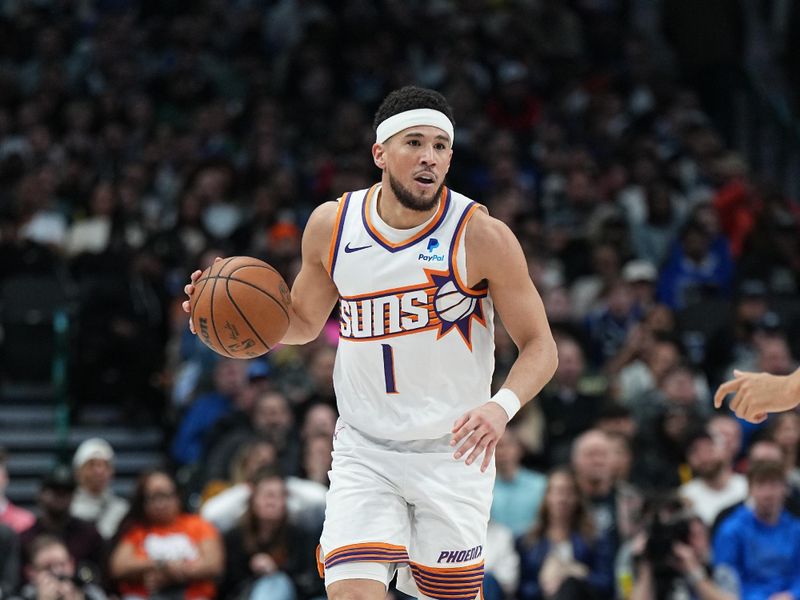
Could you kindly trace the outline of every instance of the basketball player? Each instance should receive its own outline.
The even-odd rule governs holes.
[[[784,376],[761,373],[734,371],[734,379],[725,382],[718,388],[714,399],[715,407],[720,408],[726,395],[734,393],[734,397],[730,403],[730,407],[738,417],[754,423],[760,423],[764,421],[770,412],[781,412],[795,408],[800,402],[800,369],[788,375]]]
[[[552,376],[557,364],[556,348],[539,295],[531,281],[521,246],[506,225],[488,215],[485,207],[444,186],[453,151],[454,129],[451,108],[438,92],[407,86],[388,95],[376,113],[373,161],[382,173],[380,182],[368,189],[346,193],[338,201],[320,205],[310,216],[302,240],[302,266],[292,288],[291,324],[282,343],[301,344],[315,340],[338,300],[341,332],[333,377],[340,416],[335,433],[331,483],[318,556],[330,600],[381,600],[395,572],[399,590],[424,599],[470,600],[480,597],[485,541],[495,472],[492,454],[509,420]],[[501,390],[491,397],[490,386],[494,364],[493,314],[496,308],[520,352]]]

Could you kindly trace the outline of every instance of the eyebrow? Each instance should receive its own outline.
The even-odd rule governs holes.
[[[409,132],[403,136],[406,138],[412,137],[417,138],[423,138],[427,136],[419,132]],[[445,135],[441,134],[437,134],[434,139],[441,140],[448,142],[451,140]]]

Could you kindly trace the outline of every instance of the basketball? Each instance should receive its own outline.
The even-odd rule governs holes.
[[[289,289],[281,275],[271,265],[251,257],[238,256],[221,259],[204,271],[195,283],[195,290],[191,297],[190,304],[191,319],[196,333],[208,347],[223,356],[244,359],[258,357],[268,352],[282,339],[289,326],[288,306],[291,302]]]

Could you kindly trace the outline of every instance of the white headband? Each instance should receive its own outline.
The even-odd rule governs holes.
[[[410,127],[424,125],[436,127],[448,134],[452,145],[454,138],[454,131],[453,124],[445,114],[439,111],[431,109],[424,108],[410,110],[399,113],[387,118],[378,125],[376,132],[376,143],[383,143],[392,136],[401,131]]]

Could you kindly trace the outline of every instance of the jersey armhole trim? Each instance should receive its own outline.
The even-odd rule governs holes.
[[[345,216],[352,192],[348,192],[341,197],[338,202],[338,207],[336,220],[332,232],[327,265],[326,266],[329,275],[332,279],[344,224]]]
[[[459,247],[461,242],[465,237],[466,226],[474,214],[479,210],[487,210],[482,205],[476,202],[472,202],[465,210],[460,219],[455,231],[451,245],[450,256],[450,268],[456,287],[464,294],[471,297],[480,298],[486,297],[488,294],[487,290],[479,290],[472,288],[462,279],[457,267],[457,259]]]

